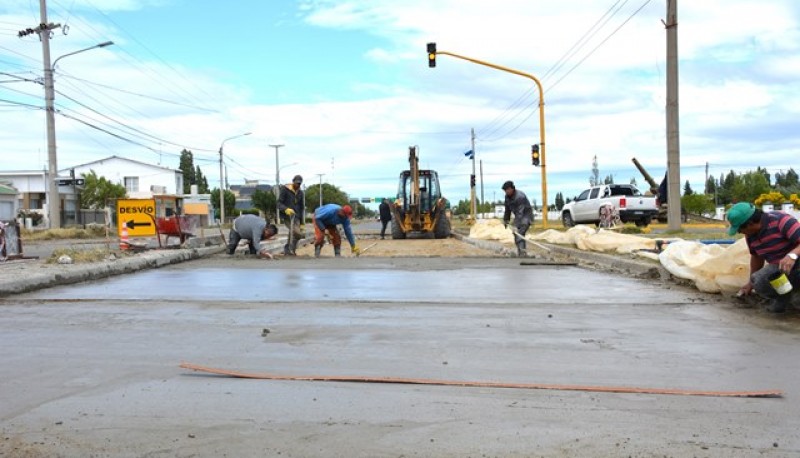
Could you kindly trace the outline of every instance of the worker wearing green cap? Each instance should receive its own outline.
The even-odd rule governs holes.
[[[800,255],[800,222],[789,214],[781,212],[763,212],[752,204],[740,202],[732,206],[726,214],[726,218],[730,225],[728,235],[744,234],[750,254],[750,279],[740,290],[740,294],[747,295],[753,292],[772,300],[765,310],[774,313],[784,313],[800,289],[800,263],[796,261]],[[770,285],[769,278],[777,272],[784,272],[793,288],[787,294],[780,294]]]

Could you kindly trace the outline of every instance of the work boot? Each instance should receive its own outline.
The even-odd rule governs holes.
[[[321,250],[322,246],[315,246],[315,257],[318,258],[319,258],[321,254]]]
[[[334,247],[334,251],[335,257],[340,257],[341,255],[341,247]]]
[[[765,310],[770,313],[780,314],[785,313],[787,306],[790,302],[790,298],[788,294],[787,294],[771,300],[771,302],[766,306]]]
[[[289,245],[287,243],[284,247],[284,251],[283,252],[284,256],[290,256],[294,255],[290,249]]]

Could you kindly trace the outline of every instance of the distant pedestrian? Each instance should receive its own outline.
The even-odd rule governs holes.
[[[233,223],[229,236],[229,240],[227,254],[233,255],[240,241],[244,239],[248,241],[249,247],[249,254],[272,258],[268,251],[260,249],[260,242],[271,238],[278,234],[278,228],[272,224],[268,224],[266,220],[258,216],[250,214],[245,214],[236,218]]]
[[[336,226],[341,224],[350,245],[353,253],[358,254],[359,250],[356,244],[351,225],[352,209],[349,205],[341,206],[334,204],[327,204],[316,209],[313,219],[315,234],[315,257],[319,257],[325,241],[325,234],[327,231],[334,248],[334,253],[336,257],[341,256],[341,238]]]
[[[389,201],[388,199],[383,199],[379,207],[379,211],[380,219],[382,226],[380,235],[381,239],[385,239],[385,233],[387,226],[392,220],[392,216]]]
[[[523,257],[527,256],[525,235],[532,224],[534,218],[531,205],[526,195],[521,191],[516,189],[513,181],[507,181],[501,186],[505,193],[505,202],[504,224],[508,227],[510,223],[510,219],[512,214],[514,215],[514,226],[516,229],[514,236],[518,256]]]
[[[304,194],[301,188],[303,180],[302,176],[296,175],[293,179],[291,184],[281,186],[278,201],[278,210],[285,215],[284,222],[290,234],[284,247],[284,255],[295,256],[298,243],[300,239],[304,238],[305,232],[305,227],[303,219],[305,210],[304,205]]]
[[[745,235],[750,255],[750,279],[739,291],[741,295],[748,295],[755,291],[758,295],[772,300],[765,309],[772,313],[783,313],[792,301],[792,297],[800,294],[800,264],[797,260],[800,255],[800,222],[790,215],[782,212],[764,212],[749,203],[740,202],[732,206],[725,216],[730,224],[728,235],[740,233]],[[771,276],[781,272],[785,273],[793,288],[789,293],[779,294],[771,285],[769,281]]]

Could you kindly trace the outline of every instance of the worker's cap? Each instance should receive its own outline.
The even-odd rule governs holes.
[[[502,186],[502,190],[508,190],[506,189],[511,188],[515,189],[515,186],[513,182],[513,181],[508,180],[510,181],[506,181]]]
[[[303,180],[302,176],[300,175],[295,175],[292,181],[293,183],[298,184],[302,184]]]
[[[728,211],[726,215],[726,218],[730,224],[728,231],[729,235],[733,236],[739,231],[740,227],[748,221],[752,217],[756,210],[753,204],[745,202],[741,202],[732,206]]]
[[[346,205],[342,207],[342,210],[345,216],[349,217],[348,218],[352,216],[353,210],[352,212],[352,208],[350,205]]]

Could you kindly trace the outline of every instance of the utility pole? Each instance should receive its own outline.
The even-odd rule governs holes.
[[[708,178],[709,168],[709,164],[710,163],[706,162],[705,167],[705,173],[704,192],[702,193],[707,194],[708,192]]]
[[[277,209],[277,199],[279,198],[280,186],[280,177],[279,173],[280,169],[279,164],[279,148],[284,147],[284,144],[271,144],[268,146],[275,148],[276,173],[276,183],[274,189],[276,200],[276,222],[280,224],[280,217],[279,213]]]
[[[666,115],[667,131],[667,157],[668,179],[667,183],[668,217],[668,230],[678,232],[681,228],[680,172],[679,110],[679,93],[677,15],[677,0],[667,0],[667,17],[664,23],[667,34],[667,97]]]
[[[40,0],[40,24],[35,28],[29,28],[19,31],[18,36],[22,37],[33,34],[38,34],[42,45],[45,97],[48,155],[48,171],[45,186],[47,198],[47,212],[50,228],[57,228],[61,226],[60,209],[60,199],[57,181],[57,158],[54,107],[54,93],[53,70],[51,65],[50,44],[50,35],[52,30],[61,28],[61,24],[47,23],[47,9],[46,0]]]
[[[319,206],[320,208],[323,204],[323,198],[322,177],[326,174],[316,174],[319,178]]]
[[[476,197],[475,180],[476,176],[475,157],[475,138],[474,127],[471,130],[471,149],[472,169],[472,173],[470,178],[471,214],[471,220],[474,224],[476,220]]]
[[[480,162],[480,185],[481,193],[480,204],[483,205],[485,204],[484,195],[483,171],[482,161],[481,159]]]

